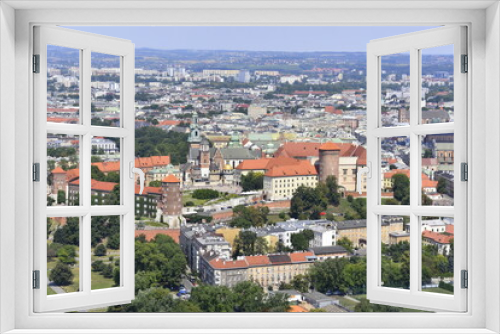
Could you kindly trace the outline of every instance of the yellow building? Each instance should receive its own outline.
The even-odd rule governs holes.
[[[337,223],[337,241],[344,237],[350,240],[355,248],[363,248],[366,244],[367,237],[366,218],[361,220],[350,220]],[[386,217],[382,218],[381,231],[381,242],[385,244],[391,244],[391,239],[390,234],[394,232],[400,232],[404,231],[404,225],[403,218],[399,216],[395,216],[393,217]]]
[[[236,228],[224,227],[225,228],[220,228],[215,231],[216,234],[218,234],[222,235],[224,239],[230,243],[231,247],[233,247],[235,238],[238,236],[241,230],[240,228]]]

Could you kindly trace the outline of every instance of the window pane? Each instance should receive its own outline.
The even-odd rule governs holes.
[[[80,217],[47,217],[47,276],[48,278],[47,295],[61,294],[80,291],[79,278],[80,268],[79,264],[80,254]]]
[[[49,45],[47,47],[47,122],[74,124],[80,123],[80,50],[64,47]]]
[[[91,242],[92,260],[91,289],[96,290],[120,286],[120,260],[121,216],[94,216],[91,220]]]
[[[106,54],[92,52],[91,58],[92,74],[91,82],[92,94],[91,101],[92,125],[120,127],[120,110],[121,106],[120,101],[120,80],[121,76],[120,57]]]
[[[421,94],[421,124],[453,122],[454,116],[454,68],[453,45],[448,45],[439,47],[426,49],[421,50],[422,73],[421,82],[422,87]]]
[[[381,230],[380,230],[382,246],[381,251],[381,285],[385,287],[392,287],[396,288],[409,289],[410,283],[410,232],[406,227],[409,222],[409,216],[381,216]]]
[[[454,260],[454,218],[432,217],[421,217],[422,243],[422,291],[446,294],[453,294],[454,282],[453,283]]]
[[[422,205],[430,205],[453,206],[454,200],[454,133],[441,134],[422,136]]]
[[[93,137],[91,144],[92,149],[91,156],[92,165],[91,170],[91,205],[120,205],[120,139],[109,137]]]
[[[399,137],[391,137],[381,138],[381,195],[382,197],[381,204],[386,205],[410,205],[410,144],[409,137],[405,136]]]
[[[406,125],[410,124],[410,57],[409,52],[381,56],[381,126],[388,127]]]
[[[47,133],[47,206],[75,206],[80,205],[79,198],[80,189],[79,186],[79,180],[80,174],[79,169],[80,149],[79,151],[80,136]]]

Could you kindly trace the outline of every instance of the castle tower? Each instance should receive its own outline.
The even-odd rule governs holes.
[[[52,194],[57,194],[59,190],[64,190],[62,191],[66,192],[67,182],[66,183],[67,176],[66,178],[67,172],[65,171],[60,167],[56,167],[55,169],[51,171],[52,177],[52,183],[51,190]]]
[[[209,142],[208,140],[205,136],[201,141],[199,155],[199,165],[201,173],[202,178],[208,178],[210,173],[210,151]]]
[[[183,223],[186,221],[182,215],[182,195],[180,185],[180,180],[176,177],[174,175],[170,174],[162,180],[162,196],[161,203],[157,217],[157,220],[161,220],[163,217],[163,222],[167,223],[169,227],[175,229],[180,228],[181,223]]]
[[[339,162],[340,148],[337,144],[330,142],[326,142],[319,147],[319,182],[326,182],[327,176],[334,175],[339,181]]]

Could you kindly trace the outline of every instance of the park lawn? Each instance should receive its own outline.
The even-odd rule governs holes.
[[[352,215],[356,215],[358,213],[351,207],[351,203],[348,202],[346,198],[342,198],[341,197],[340,202],[338,207],[332,206],[328,206],[327,211],[329,213],[337,213],[337,214],[342,213],[344,214],[348,212]],[[336,214],[335,218],[335,219],[339,221],[343,221],[345,217],[341,216],[337,216]]]
[[[51,287],[47,287],[47,295],[53,295],[57,294]]]
[[[366,294],[360,294],[358,295],[350,295],[352,296],[349,296],[353,298],[361,301],[362,299],[366,299]]]
[[[194,206],[201,206],[210,200],[204,199],[196,199],[192,197],[192,192],[186,192],[182,194],[183,205],[187,205],[185,204],[190,201],[194,203]]]
[[[109,288],[113,287],[114,285],[114,280],[111,278],[106,278],[100,274],[96,272],[92,271],[91,276],[91,289],[94,290]]]
[[[273,224],[277,222],[282,222],[288,220],[286,219],[290,219],[290,217],[287,213],[285,219],[280,218],[279,215],[280,214],[268,214],[268,222],[269,224]]]
[[[436,293],[447,294],[453,294],[453,292],[437,287],[432,287],[434,288],[425,288],[421,291],[428,292]]]
[[[354,311],[355,306],[359,303],[354,301],[353,301],[341,296],[338,297],[341,305],[349,309]]]

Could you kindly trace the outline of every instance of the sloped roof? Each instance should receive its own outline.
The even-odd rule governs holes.
[[[316,169],[309,161],[303,160],[296,164],[286,165],[278,165],[274,166],[268,170],[265,174],[265,176],[274,177],[292,176],[317,175]]]
[[[300,262],[308,262],[307,258],[305,257],[310,257],[314,256],[314,253],[309,251],[310,252],[298,252],[290,253],[290,256],[291,262],[295,263]]]
[[[167,176],[162,180],[162,182],[167,183],[180,183],[180,180],[176,177],[173,175],[171,174]]]
[[[323,143],[319,148],[319,150],[327,151],[336,150],[340,151],[340,146],[332,142],[325,142],[327,143]]]
[[[241,170],[262,170],[266,169],[269,162],[270,158],[260,158],[262,159],[249,160],[245,160],[239,164],[236,168],[236,169]]]
[[[425,238],[432,240],[437,243],[442,244],[450,244],[451,239],[455,238],[454,237],[453,235],[449,235],[430,231],[426,230],[422,232],[422,236]]]
[[[53,174],[66,174],[66,170],[65,172],[61,167],[56,167],[55,169],[50,172]]]
[[[274,154],[275,157],[289,157],[296,158],[319,157],[319,150],[322,145],[326,145],[330,146],[329,143],[321,144],[322,143],[299,142],[287,142],[280,147]],[[353,144],[347,143],[331,143],[339,148],[340,148],[340,157],[358,157],[357,165],[366,165],[366,149],[362,146],[358,146]]]
[[[256,256],[248,256],[247,255],[246,260],[249,266],[255,266],[268,265],[272,263],[269,260],[268,256],[264,255],[260,255]]]

